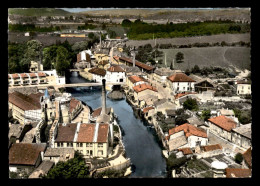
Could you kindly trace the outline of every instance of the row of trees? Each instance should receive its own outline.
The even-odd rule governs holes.
[[[128,35],[129,39],[135,39],[139,40],[146,39],[150,39],[154,37],[159,38],[167,38],[192,36],[205,35],[211,35],[223,33],[244,33],[250,31],[250,24],[244,23],[237,23],[230,21],[228,22],[224,21],[212,21],[198,22],[186,23],[174,24],[172,23],[154,25],[146,23],[138,19],[133,22],[127,19],[123,20],[121,26],[130,28]]]
[[[59,26],[54,26],[52,25],[48,27],[38,27],[33,24],[24,24],[26,25],[20,24],[9,24],[8,27],[9,31],[15,31],[26,32],[30,31],[37,32],[45,32],[60,31],[61,29],[61,27]]]

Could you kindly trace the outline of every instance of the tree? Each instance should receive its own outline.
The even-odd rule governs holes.
[[[211,113],[210,110],[203,110],[202,112],[202,116],[201,116],[204,121],[206,121],[211,117]]]
[[[56,63],[57,52],[58,46],[54,45],[52,45],[52,46],[44,48],[43,51],[43,68],[47,70],[54,68],[54,67]]]
[[[122,24],[123,27],[127,27],[131,26],[132,22],[128,19],[124,19],[121,24]]]
[[[179,51],[176,55],[176,62],[178,63],[183,62],[184,56],[184,54],[180,52]]]
[[[191,72],[194,73],[200,73],[200,69],[198,65],[196,65],[192,68]]]
[[[94,37],[94,32],[93,34],[92,32],[88,34],[88,37],[91,39],[95,38]]]
[[[59,46],[57,50],[56,63],[56,67],[55,65],[56,70],[59,75],[64,75],[66,70],[70,67],[70,61],[68,59],[69,57],[68,50],[62,46]]]
[[[190,75],[190,71],[191,70],[187,69],[185,70],[185,74],[189,76]]]
[[[31,40],[27,42],[27,49],[24,55],[24,57],[30,61],[36,60],[37,61],[39,60],[40,56],[41,49],[42,47],[42,43],[40,41],[36,40]]]
[[[86,165],[85,161],[80,153],[76,151],[75,154],[74,158],[69,160],[65,162],[59,162],[48,172],[46,176],[42,177],[44,178],[51,179],[62,179],[81,178],[90,178],[89,169]]]
[[[105,30],[106,28],[106,24],[104,22],[102,25],[102,30]]]
[[[196,99],[189,98],[183,103],[183,107],[184,109],[193,110],[197,110],[198,109],[198,105]]]
[[[243,157],[241,153],[237,153],[235,156],[235,162],[239,164],[241,164],[243,160]]]
[[[76,54],[82,51],[87,49],[88,47],[88,42],[86,41],[82,41],[74,43],[74,45],[72,47],[72,52],[73,50],[75,54],[76,52]]]
[[[174,70],[173,66],[173,62],[171,62],[170,69],[173,70]]]

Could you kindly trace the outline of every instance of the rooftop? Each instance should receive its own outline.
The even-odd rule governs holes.
[[[180,131],[184,131],[186,137],[193,136],[197,136],[205,138],[207,138],[207,134],[205,130],[201,129],[187,123],[181,125],[176,127],[169,130],[169,136]]]
[[[105,70],[101,68],[99,68],[95,67],[91,69],[87,72],[94,74],[102,76],[105,76],[106,74],[106,70]]]
[[[182,149],[178,149],[178,150],[183,152],[184,155],[193,154],[192,150],[190,149],[192,148],[180,148]]]
[[[146,107],[143,109],[143,113],[146,113],[150,110],[154,109],[154,107]]]
[[[171,151],[177,149],[182,146],[188,143],[188,142],[185,136],[183,135],[180,136],[175,138],[169,141],[169,151]]]
[[[232,168],[226,168],[226,178],[246,178],[251,177],[252,173],[250,169],[233,168]]]
[[[230,131],[236,127],[236,122],[230,118],[229,118],[225,116],[221,115],[221,116],[214,117],[207,120],[209,121],[220,127],[225,130],[230,132]]]
[[[249,167],[250,169],[252,166],[252,151],[251,147],[247,149],[247,150],[243,155],[243,157],[246,163]]]
[[[205,152],[211,151],[215,150],[222,149],[222,146],[219,144],[215,144],[213,145],[201,146],[201,147],[204,151]]]
[[[69,108],[69,112],[72,113],[73,111],[77,106],[78,105],[82,102],[74,98],[71,98]]]
[[[154,69],[154,67],[150,66],[136,60],[135,61],[135,65],[139,67],[149,71]],[[123,57],[119,57],[119,59],[125,61],[129,63],[133,63],[132,59],[130,58]]]
[[[167,79],[168,79],[172,82],[196,82],[196,81],[190,78],[190,77],[183,73],[176,73],[172,75],[167,77]]]
[[[107,70],[107,71],[114,72],[126,72],[118,65],[114,65],[110,66]]]
[[[140,92],[148,89],[153,91],[158,92],[156,88],[151,86],[152,85],[146,84],[141,84],[139,85],[133,87],[133,88],[135,92],[139,93]]]
[[[108,124],[99,124],[99,126],[97,140],[96,142],[100,143],[104,143],[108,142],[108,138],[109,126]]]
[[[174,73],[174,71],[168,68],[159,68],[155,70],[154,73],[160,76],[169,76]]]
[[[138,82],[143,81],[147,82],[147,80],[142,77],[134,75],[127,78],[133,83],[135,83]]]
[[[199,126],[204,124],[204,122],[200,120],[196,117],[191,117],[187,119],[188,123],[196,126]]]
[[[233,110],[225,109],[221,108],[223,109],[220,109],[219,111],[221,115],[230,116],[234,116],[235,115]]]
[[[81,124],[80,127],[78,134],[77,142],[83,142],[88,143],[93,142],[95,131],[96,124]]]
[[[94,118],[98,117],[101,113],[102,107],[98,107],[100,108],[95,109],[92,114],[91,114],[93,118]],[[108,114],[109,115],[111,111],[111,107],[107,108],[106,109],[106,114]]]
[[[75,152],[73,147],[56,148],[47,147],[47,148],[44,154],[44,157],[58,157],[63,155],[65,158],[66,153],[67,154],[73,155],[74,158],[74,154]]]
[[[251,125],[252,127],[251,123],[249,124],[241,125],[238,127],[234,129],[231,130],[236,131],[234,132],[238,133],[246,137],[251,139]]]
[[[40,98],[42,95],[43,97],[43,93],[39,93],[27,95],[21,93],[16,91],[12,92],[14,93],[9,93],[9,99],[8,101],[23,110],[37,110],[41,109]]]
[[[68,124],[64,126],[62,125],[64,124],[59,124],[57,134],[57,139],[56,137],[55,142],[73,142],[77,126],[77,124]]]
[[[198,94],[195,92],[186,92],[184,93],[179,93],[175,95],[175,99],[179,99],[181,97],[191,94]]]
[[[44,143],[39,144],[33,143],[15,143],[17,144],[13,144],[9,150],[9,164],[12,165],[35,165],[40,154],[40,152],[44,152],[46,148],[46,144]]]

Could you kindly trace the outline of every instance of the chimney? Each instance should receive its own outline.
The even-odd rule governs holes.
[[[102,109],[101,114],[106,114],[106,88],[105,84],[106,80],[104,79],[102,79]]]
[[[133,67],[135,67],[135,53],[133,53]]]

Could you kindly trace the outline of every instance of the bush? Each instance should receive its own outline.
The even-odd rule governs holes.
[[[243,160],[243,157],[241,153],[237,153],[235,156],[235,162],[239,164],[241,164]]]
[[[198,105],[196,99],[188,98],[183,104],[184,109],[193,110],[198,110]]]

